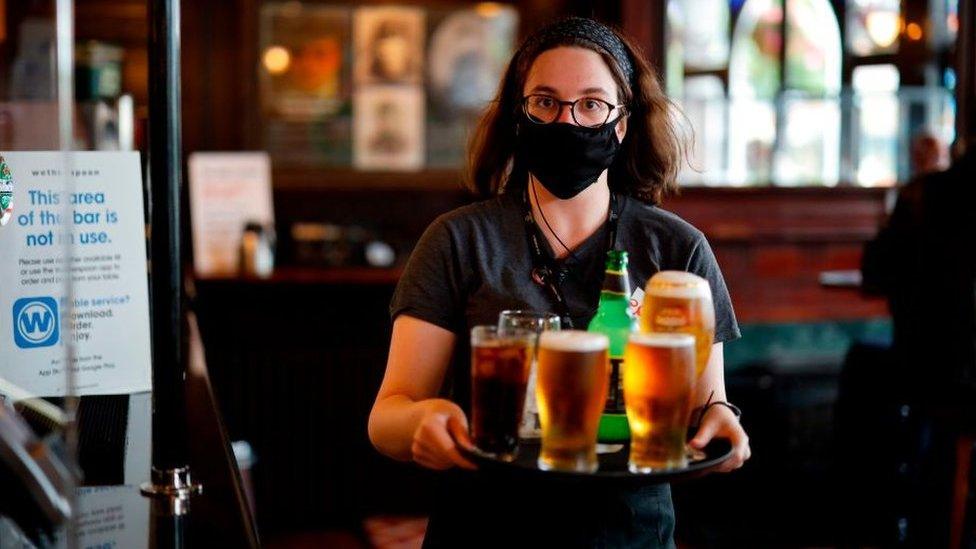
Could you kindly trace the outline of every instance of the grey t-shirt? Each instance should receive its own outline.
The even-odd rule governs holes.
[[[525,309],[558,312],[548,289],[532,280],[533,259],[524,219],[525,206],[520,195],[511,193],[456,209],[437,218],[424,233],[408,261],[391,303],[392,318],[405,314],[450,330],[458,336],[453,363],[444,390],[467,411],[469,402],[469,369],[468,332],[473,325],[496,324],[499,312],[506,309]],[[701,232],[674,214],[623,195],[617,195],[619,217],[616,247],[629,253],[629,273],[632,289],[643,288],[650,277],[660,270],[677,270],[690,272],[706,278],[711,285],[716,315],[716,343],[737,339],[740,334],[726,285],[710,247]],[[570,273],[561,288],[575,327],[584,329],[596,312],[603,276],[609,227],[605,224],[562,261]]]
[[[450,330],[457,335],[452,363],[442,391],[470,414],[470,368],[469,329],[478,324],[495,324],[500,310],[527,309],[558,312],[547,289],[532,280],[533,259],[524,219],[524,206],[520,195],[507,194],[441,215],[424,233],[408,262],[390,305],[392,318],[405,314]],[[543,483],[518,482],[484,472],[474,475],[459,471],[443,472],[425,540],[425,548],[472,546],[497,547],[510,546],[519,539],[522,545],[659,549],[673,549],[674,514],[668,484],[652,485],[637,488],[561,487]],[[725,342],[740,336],[724,279],[704,235],[674,214],[618,194],[619,221],[616,247],[629,252],[629,272],[632,288],[643,288],[648,279],[659,270],[682,270],[697,274],[710,281],[716,310],[716,341]],[[575,327],[584,329],[596,312],[603,278],[609,228],[605,224],[562,263],[572,273],[561,285]]]

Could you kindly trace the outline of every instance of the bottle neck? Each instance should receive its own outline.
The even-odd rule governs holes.
[[[601,291],[601,301],[606,297],[617,296],[621,296],[626,300],[631,295],[629,276],[625,268],[619,271],[609,269],[606,271]]]

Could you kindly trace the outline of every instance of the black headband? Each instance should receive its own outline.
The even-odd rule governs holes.
[[[570,17],[550,24],[528,38],[521,48],[519,53],[530,51],[538,52],[563,42],[567,39],[574,39],[586,41],[601,49],[614,58],[626,79],[629,86],[633,86],[634,74],[633,64],[625,46],[616,33],[607,26],[592,19],[577,17]]]

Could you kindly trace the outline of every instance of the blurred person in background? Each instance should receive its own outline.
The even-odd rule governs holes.
[[[884,360],[888,367],[875,373],[886,377],[882,385],[893,387],[902,419],[895,421],[905,425],[898,435],[907,452],[908,498],[904,510],[907,525],[901,535],[908,546],[943,547],[948,545],[950,507],[957,435],[976,429],[976,249],[976,216],[973,212],[976,194],[976,150],[972,147],[945,171],[938,170],[946,149],[936,137],[923,134],[913,141],[912,160],[917,176],[899,191],[896,207],[874,240],[865,245],[862,266],[864,291],[886,296],[894,323],[893,348]]]
[[[948,145],[932,131],[922,129],[913,139],[911,145],[911,157],[912,177],[918,177],[928,173],[942,171],[948,168],[950,161]]]

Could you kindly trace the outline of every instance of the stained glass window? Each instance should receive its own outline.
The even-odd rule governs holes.
[[[689,76],[684,82],[684,94],[679,103],[683,113],[682,121],[690,125],[694,138],[691,142],[689,162],[682,166],[682,171],[678,178],[684,183],[695,184],[722,185],[726,183],[723,170],[726,141],[726,107],[724,85],[722,79],[714,75]]]
[[[931,19],[932,25],[932,35],[936,46],[947,47],[951,48],[953,46],[957,36],[959,27],[959,4],[958,0],[932,0],[930,4]]]
[[[837,96],[840,90],[842,55],[839,28],[832,8],[826,0],[788,0],[786,4],[786,55],[782,60],[784,6],[782,0],[748,0],[740,13],[733,35],[729,74],[729,148],[728,179],[732,184],[754,184],[774,181],[778,184],[835,184],[839,176],[840,111]],[[786,82],[781,82],[781,68],[785,59]]]
[[[855,176],[858,184],[868,186],[891,184],[895,182],[897,177],[897,165],[899,118],[899,101],[897,95],[900,78],[896,66],[891,64],[864,65],[854,68],[852,75],[852,86],[855,91],[855,107],[854,112],[858,129]]]
[[[747,97],[771,99],[778,93],[780,86],[780,54],[783,39],[781,28],[783,15],[782,0],[748,0],[744,6],[733,31],[729,75],[729,92],[732,97]]]
[[[681,98],[684,80],[684,15],[680,0],[670,0],[667,5],[666,48],[666,79],[667,93],[674,98]]]
[[[683,54],[684,62],[687,68],[693,70],[711,70],[724,68],[728,62],[729,50],[728,30],[729,26],[729,7],[727,2],[723,0],[672,0],[671,4],[680,4],[684,15],[694,17],[685,21],[693,21],[693,24],[686,25]]]
[[[680,173],[682,183],[729,185],[891,185],[908,179],[912,173],[909,150],[912,142],[921,135],[931,135],[946,145],[952,141],[954,116],[952,50],[958,30],[958,0],[930,0],[924,19],[905,20],[900,0],[844,0],[843,21],[839,21],[836,9],[841,0],[669,0],[667,15],[667,89],[683,113],[682,120],[693,132],[691,165]],[[719,27],[727,24],[728,54],[723,58]],[[843,22],[847,32],[842,40],[839,23]],[[917,67],[905,76],[903,65]],[[912,51],[910,63],[898,62]]]
[[[864,56],[887,53],[893,53],[897,51],[898,39],[902,24],[899,0],[847,0],[847,46],[854,55]]]

